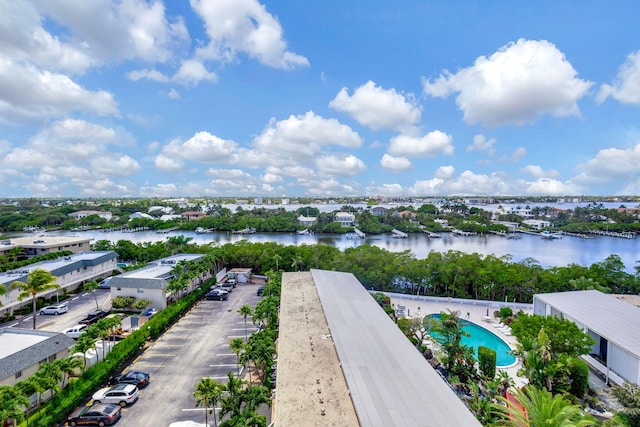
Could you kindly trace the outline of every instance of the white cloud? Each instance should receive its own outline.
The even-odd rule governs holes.
[[[598,152],[595,158],[591,159],[585,163],[578,165],[578,169],[582,171],[578,176],[574,178],[574,181],[587,185],[591,185],[605,181],[612,181],[616,180],[628,182],[635,181],[640,178],[640,144],[626,149],[612,148],[603,149]]]
[[[533,196],[548,195],[552,196],[573,195],[581,194],[571,182],[562,182],[554,179],[546,178],[540,178],[535,181],[523,183],[523,189],[522,193]]]
[[[445,165],[447,166],[441,166],[437,168],[434,174],[436,178],[447,180],[452,179],[455,175],[455,167],[450,165]]]
[[[190,0],[191,7],[204,20],[206,32],[209,38],[208,44],[197,50],[197,56],[201,58],[228,61],[235,59],[238,53],[245,53],[265,65],[276,68],[288,69],[300,66],[308,66],[310,62],[304,57],[287,50],[287,44],[284,40],[280,23],[256,0],[218,0],[214,1]]]
[[[92,56],[98,61],[104,63],[115,60],[125,60],[140,59],[147,62],[165,62],[171,60],[176,47],[189,40],[187,29],[181,19],[168,20],[165,14],[164,4],[160,1],[131,0],[125,1],[95,0],[90,3],[82,2],[71,2],[64,0],[46,0],[37,3],[43,13],[58,23],[72,31],[76,45],[90,51]]]
[[[182,61],[181,65],[176,74],[172,77],[172,81],[188,86],[195,86],[201,81],[217,82],[217,76],[214,72],[209,72],[200,61],[191,59]]]
[[[167,183],[165,184],[145,185],[140,188],[140,195],[147,197],[171,197],[182,196],[184,193],[179,189],[177,185],[173,183]]]
[[[365,194],[368,195],[375,196],[379,195],[386,196],[396,196],[404,192],[404,188],[399,184],[396,183],[392,184],[385,184],[378,186],[368,186],[365,190]]]
[[[353,176],[361,173],[366,170],[366,166],[362,160],[352,155],[325,155],[315,161],[319,174],[323,176]]]
[[[305,194],[321,197],[330,197],[338,195],[354,195],[361,194],[358,186],[346,183],[342,183],[334,178],[330,178],[325,180],[311,180],[307,181],[301,180],[297,182],[306,188]]]
[[[423,82],[424,94],[431,96],[445,98],[452,93],[457,93],[456,103],[463,112],[465,122],[472,124],[481,123],[487,126],[498,126],[508,124],[525,124],[533,121],[540,115],[551,114],[557,117],[572,116],[579,116],[580,112],[577,102],[586,94],[593,83],[577,78],[576,71],[557,47],[546,40],[537,41],[520,39],[502,47],[489,57],[482,56],[477,58],[473,66],[462,69],[455,73],[445,72],[435,80]]]
[[[136,81],[143,79],[145,79],[157,82],[167,82],[170,80],[167,76],[155,69],[142,69],[140,70],[133,70],[127,73],[126,75],[129,80]]]
[[[316,115],[311,110],[303,115],[293,116],[277,122],[273,118],[267,127],[263,130],[262,134],[255,138],[254,143],[258,151],[263,154],[263,161],[274,161],[277,156],[286,164],[292,166],[299,161],[312,159],[320,153],[323,147],[334,145],[351,148],[358,148],[362,143],[360,136],[349,127],[340,123],[335,119],[326,119]],[[264,159],[264,154],[268,154],[269,158]]]
[[[178,160],[172,157],[163,154],[159,154],[154,160],[155,167],[159,169],[166,172],[174,172],[182,169],[185,163],[181,160]]]
[[[487,139],[484,135],[478,134],[474,136],[472,145],[467,146],[467,151],[488,151],[491,156],[495,151],[492,146],[496,143],[496,139],[494,138]]]
[[[375,85],[373,81],[369,81],[356,89],[351,97],[348,93],[347,87],[343,87],[337,95],[329,104],[331,108],[348,114],[361,124],[376,130],[387,128],[401,131],[410,129],[420,121],[422,111],[411,95],[406,97],[393,89],[387,90]]]
[[[180,99],[181,97],[180,93],[176,90],[173,88],[171,88],[169,92],[167,94],[168,98],[173,99]]]
[[[237,145],[234,141],[222,139],[206,131],[196,132],[188,141],[173,140],[162,149],[162,154],[170,158],[188,160],[206,163],[225,163],[231,161],[235,152],[237,149]]]
[[[139,163],[128,155],[111,153],[110,154],[92,158],[90,163],[92,171],[100,174],[112,176],[126,176],[134,174],[140,171],[141,167]]]
[[[511,157],[511,161],[515,163],[519,162],[526,154],[527,152],[526,148],[522,147],[518,147],[512,154]]]
[[[451,155],[453,152],[452,137],[446,133],[436,130],[427,134],[422,137],[418,137],[402,134],[392,138],[390,142],[389,153],[395,156],[417,157],[434,156],[440,154]]]
[[[242,170],[238,169],[223,169],[211,168],[207,171],[207,175],[213,178],[220,179],[230,179],[235,180],[253,178],[250,174]]]
[[[273,184],[283,182],[284,180],[281,176],[276,174],[270,173],[266,173],[262,175],[261,179],[263,183],[269,184]]]
[[[622,64],[614,81],[611,85],[607,84],[602,85],[596,98],[597,102],[603,102],[606,98],[610,96],[620,102],[627,104],[640,104],[640,51],[636,51],[628,55],[624,64]]]
[[[84,112],[100,116],[117,115],[118,109],[111,93],[104,91],[89,91],[77,84],[65,75],[39,70],[35,66],[22,62],[18,62],[0,54],[0,92],[2,96],[0,103],[0,122],[23,121],[63,116],[72,112]]]
[[[445,177],[445,174],[441,174],[442,177],[437,177],[430,180],[420,180],[415,182],[414,185],[408,188],[408,192],[413,195],[440,195],[444,194],[467,195],[504,195],[509,194],[509,186],[505,181],[505,177],[498,173],[494,173],[490,175],[478,174],[468,170],[464,170],[458,177],[452,176]]]
[[[560,175],[558,171],[553,169],[547,170],[542,169],[539,165],[528,165],[520,169],[520,172],[530,174],[536,178],[554,178]]]
[[[395,172],[399,172],[404,171],[412,167],[410,160],[405,157],[395,157],[385,153],[381,159],[380,163],[383,168],[391,170]]]

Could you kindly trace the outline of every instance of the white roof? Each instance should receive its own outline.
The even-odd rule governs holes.
[[[561,292],[535,295],[536,298],[560,311],[573,320],[582,324],[602,337],[637,356],[640,356],[640,308],[613,296],[605,294],[596,290]]]
[[[476,418],[375,301],[353,274],[321,270],[311,270],[313,277],[358,417],[361,426],[401,426],[405,427],[480,426]]]

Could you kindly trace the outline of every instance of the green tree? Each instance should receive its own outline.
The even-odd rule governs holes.
[[[445,364],[449,373],[458,376],[463,384],[475,374],[475,361],[473,357],[473,349],[461,343],[462,337],[468,337],[469,333],[463,330],[461,320],[457,311],[448,311],[450,313],[440,312],[440,319],[432,329],[438,336],[438,340],[441,344],[445,355]]]
[[[245,341],[244,341],[240,338],[234,338],[229,341],[229,346],[232,352],[236,355],[237,361],[237,375],[240,376],[240,355],[243,350],[244,350],[245,346]]]
[[[243,316],[244,320],[245,338],[245,342],[248,342],[247,321],[248,316],[252,316],[253,312],[252,308],[248,305],[244,305],[240,307],[237,312]]]
[[[11,289],[15,288],[19,289],[18,300],[21,301],[25,298],[30,297],[32,298],[33,330],[36,329],[37,299],[38,294],[51,289],[61,289],[61,287],[55,283],[56,277],[48,271],[40,269],[35,269],[29,273],[26,282],[15,281],[11,285]]]
[[[61,388],[65,387],[71,375],[75,374],[75,370],[82,367],[83,363],[80,359],[72,357],[68,357],[61,359],[57,359],[52,362],[62,373],[62,377],[60,385]]]
[[[584,332],[574,323],[568,320],[554,316],[548,316],[530,315],[522,313],[510,324],[513,335],[517,338],[520,343],[532,342],[537,337],[540,330],[544,328],[546,334],[549,339],[549,351],[553,354],[557,354],[564,353],[568,355],[576,357],[585,354],[589,354],[591,348],[595,342],[589,335]]]
[[[498,397],[501,403],[494,404],[494,408],[497,414],[501,419],[496,425],[519,427],[581,427],[598,426],[597,421],[592,417],[584,413],[581,407],[572,403],[560,394],[555,395],[544,389],[539,389],[533,386],[528,386],[523,390],[515,389],[514,397],[517,404],[512,403],[503,397]]]
[[[93,295],[96,305],[96,309],[99,310],[100,308],[98,301],[97,296],[95,292],[99,287],[99,283],[96,281],[91,281],[84,284],[84,290],[91,293]]]
[[[620,411],[619,416],[626,422],[628,426],[635,427],[640,426],[640,386],[626,382],[623,387],[616,387],[613,391],[614,396],[618,399],[618,402],[625,408]]]
[[[193,396],[195,401],[196,407],[204,406],[205,410],[205,425],[208,425],[208,414],[212,412],[214,421],[214,426],[217,426],[217,419],[215,409],[215,407],[219,401],[221,396],[225,390],[225,386],[210,378],[203,378],[195,385],[195,389]]]
[[[2,385],[0,387],[0,422],[4,423],[13,420],[20,422],[24,419],[24,409],[29,408],[30,404],[28,397],[23,394],[20,389],[14,386]]]

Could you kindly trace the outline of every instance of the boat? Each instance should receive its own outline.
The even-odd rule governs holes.
[[[306,229],[302,230],[298,230],[297,233],[299,235],[307,235],[311,234],[311,233],[307,227]]]
[[[542,239],[548,240],[561,239],[562,237],[560,234],[555,232],[543,231],[541,234]]]
[[[196,234],[203,234],[210,233],[214,230],[210,229],[206,229],[202,227],[198,227],[194,230]]]
[[[521,239],[521,236],[519,234],[515,233],[509,233],[506,235],[507,239]]]
[[[240,230],[235,230],[231,232],[234,234],[252,234],[256,232],[256,229],[254,228],[247,228]]]

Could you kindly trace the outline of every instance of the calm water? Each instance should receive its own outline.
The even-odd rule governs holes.
[[[633,272],[636,262],[640,260],[640,239],[625,239],[610,237],[599,237],[592,239],[582,239],[575,237],[565,236],[561,239],[545,240],[537,236],[521,234],[522,239],[508,239],[495,235],[461,237],[443,233],[443,238],[433,239],[423,234],[411,234],[407,239],[393,239],[390,234],[380,235],[369,235],[363,239],[349,239],[344,235],[319,234],[315,235],[301,235],[285,233],[259,233],[248,235],[225,233],[197,234],[193,232],[178,231],[167,234],[160,234],[153,232],[140,232],[134,233],[112,232],[106,233],[105,232],[51,232],[52,235],[78,235],[91,237],[98,240],[145,242],[164,241],[167,237],[180,234],[192,238],[194,243],[203,244],[210,243],[223,244],[246,240],[253,242],[275,242],[285,245],[297,245],[321,243],[334,246],[342,250],[366,243],[394,252],[411,250],[417,258],[425,258],[430,251],[445,252],[449,250],[457,250],[465,253],[492,254],[498,256],[511,255],[514,262],[529,258],[537,260],[543,267],[564,266],[573,263],[587,266],[603,260],[613,253],[619,255],[625,264],[627,271]]]
[[[474,356],[478,358],[477,350],[479,346],[488,347],[496,351],[496,363],[497,367],[505,367],[514,364],[516,360],[515,356],[509,353],[510,347],[502,339],[492,332],[471,322],[462,319],[461,321],[463,330],[469,333],[469,337],[462,337],[461,344],[474,348]],[[439,320],[441,314],[430,314],[429,317]],[[435,339],[439,339],[437,335],[432,333]]]

